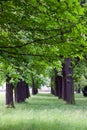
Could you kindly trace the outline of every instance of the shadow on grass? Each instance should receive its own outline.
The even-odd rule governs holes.
[[[40,110],[45,110],[45,109],[49,111],[49,110],[53,109],[57,109],[61,110],[66,111],[70,109],[73,110],[77,109],[81,109],[82,107],[86,109],[87,109],[87,98],[83,97],[82,95],[78,95],[75,97],[76,103],[77,104],[73,105],[66,104],[66,102],[61,99],[58,99],[58,97],[56,97],[50,94],[40,94],[33,96],[30,98],[26,100],[26,102],[19,104],[17,104],[19,108],[20,107],[23,109],[27,109],[31,110],[29,109],[35,110],[35,111],[39,109]]]
[[[18,105],[19,108],[20,106],[24,108],[28,109],[39,110],[37,109],[41,110],[43,110],[47,109],[45,110],[60,108],[58,107],[62,107],[62,105],[66,104],[63,100],[59,100],[58,97],[56,97],[50,94],[40,94],[33,96],[25,101],[25,102],[19,104],[15,104]]]

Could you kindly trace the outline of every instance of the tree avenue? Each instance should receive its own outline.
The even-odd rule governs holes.
[[[72,74],[72,70],[70,70],[71,64],[74,58],[80,57],[79,58],[83,58],[87,50],[86,37],[86,8],[79,3],[78,0],[59,0],[61,1],[55,0],[21,0],[5,0],[1,0],[0,3],[0,61],[1,77],[5,77],[2,79],[6,79],[6,75],[9,75],[11,78],[11,82],[16,83],[15,87],[16,86],[19,79],[22,79],[28,82],[28,77],[32,74],[37,75],[36,70],[40,76],[40,72],[44,74],[46,69],[47,70],[48,70],[50,65],[54,71],[55,67],[58,71],[59,70],[63,64],[67,65],[66,69],[65,68],[64,72],[66,71],[66,75],[70,76],[72,76],[67,78],[67,76],[66,77],[66,83],[62,81],[63,83],[61,84],[66,84],[67,89],[67,93],[71,92],[71,95],[68,95],[66,98],[67,103],[73,104],[74,102],[69,100],[72,96],[73,94],[72,89],[73,91]],[[71,86],[71,90],[68,90],[69,86]],[[44,65],[44,67],[43,71],[41,71],[43,67]],[[63,91],[62,93],[62,94],[64,98]]]

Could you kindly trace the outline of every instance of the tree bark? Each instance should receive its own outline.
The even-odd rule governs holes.
[[[28,87],[25,81],[20,80],[17,85],[15,89],[15,101],[19,103],[22,102],[24,102],[26,98],[28,98],[30,95]]]
[[[78,83],[78,87],[76,91],[77,93],[81,93],[80,83],[79,85]]]
[[[63,64],[62,73],[62,99],[65,100],[66,100],[67,93],[66,88],[66,84],[65,71],[65,64]]]
[[[60,100],[62,97],[62,76],[58,76],[58,89],[59,87],[58,92],[59,90],[58,94]]]
[[[59,96],[59,90],[58,77],[58,73],[56,69],[54,70],[55,76],[55,80],[54,78],[55,82],[55,95],[58,96]]]
[[[51,94],[55,96],[56,96],[55,93],[55,91],[53,87],[51,87]]]
[[[13,87],[12,83],[10,83],[11,78],[8,76],[7,75],[6,84],[6,104],[9,109],[10,107],[14,108],[13,94]]]
[[[34,77],[32,75],[32,94],[35,95],[38,93],[38,90],[35,86]]]
[[[66,85],[65,83],[66,87],[66,94],[67,94],[66,98],[66,102],[69,104],[75,104],[74,95],[74,84],[72,74],[72,70],[71,59],[70,58],[66,58],[65,61],[65,79]]]
[[[26,98],[29,98],[30,96],[30,90],[27,83],[26,84]]]
[[[55,79],[53,74],[51,77],[51,94],[55,96],[56,96],[55,87]]]

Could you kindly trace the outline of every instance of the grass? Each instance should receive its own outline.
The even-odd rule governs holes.
[[[63,100],[60,100],[50,94],[39,94],[35,96],[33,96],[29,99],[27,99],[25,103],[17,104],[15,104],[16,108],[14,109],[5,107],[5,94],[2,92],[0,92],[0,130],[87,130],[87,98],[83,97],[83,95],[81,94],[77,94],[75,95],[76,103],[75,105],[70,105],[66,104]]]

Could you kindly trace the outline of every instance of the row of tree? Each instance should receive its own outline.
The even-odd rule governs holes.
[[[65,61],[63,69],[65,73],[63,77],[65,77],[64,82],[63,81],[64,86],[67,86],[67,90],[64,88],[61,90],[67,91],[67,94],[66,101],[72,103],[75,101],[70,100],[71,96],[72,96],[71,92],[73,87],[72,78],[72,73],[69,66],[71,66],[71,58],[72,60],[77,58],[82,59],[86,53],[87,49],[86,36],[87,30],[86,26],[87,18],[86,14],[87,10],[84,6],[80,6],[84,3],[79,2],[76,0],[70,1],[72,0],[47,0],[49,1],[43,0],[22,0],[24,1],[18,0],[5,0],[1,0],[0,3],[0,57],[0,72],[1,80],[5,81],[8,77],[6,76],[11,77],[10,82],[13,86],[17,86],[19,79],[21,79],[26,82],[26,83],[31,84],[30,77],[32,77],[32,82],[35,78],[35,77],[39,78],[41,73],[44,75],[48,75],[46,74],[53,71],[50,70],[55,70],[59,71],[62,67],[63,62]],[[34,78],[32,76],[30,75],[34,75]],[[68,95],[69,92],[71,95]]]

